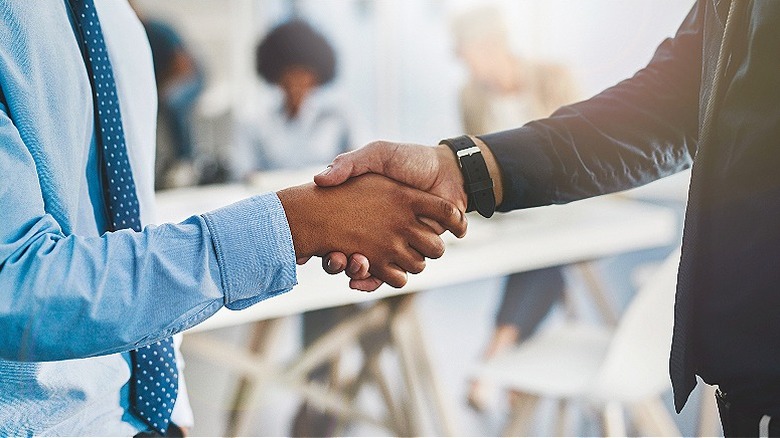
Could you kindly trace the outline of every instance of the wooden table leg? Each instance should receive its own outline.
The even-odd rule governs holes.
[[[515,436],[527,436],[529,432],[536,410],[539,401],[539,397],[532,394],[517,392],[514,397],[508,423],[501,434],[508,437]]]
[[[429,352],[422,336],[424,332],[414,306],[415,295],[407,295],[399,310],[408,321],[411,331],[409,340],[416,362],[416,372],[420,374],[422,383],[424,381],[423,393],[427,395],[434,411],[439,421],[440,431],[444,436],[455,436],[457,427],[452,413],[455,409],[449,404],[451,399],[446,396],[441,380],[434,371]]]
[[[611,326],[616,327],[619,317],[608,297],[602,281],[599,277],[593,264],[595,262],[582,262],[575,265],[585,282],[587,289],[598,309],[604,321]]]
[[[247,434],[251,416],[246,414],[252,411],[257,402],[254,396],[257,384],[255,380],[242,375],[238,383],[233,402],[230,408],[226,436],[242,436]],[[272,349],[281,326],[281,321],[277,319],[264,321],[258,321],[252,324],[252,331],[247,350],[251,353],[257,355],[267,355]]]
[[[627,436],[626,431],[625,419],[623,411],[623,407],[621,403],[615,401],[611,401],[606,403],[603,408],[602,415],[603,426],[604,432],[604,436],[613,437],[620,437]]]
[[[414,294],[407,294],[402,296],[387,298],[343,321],[322,336],[286,366],[274,364],[267,358],[280,322],[276,320],[255,324],[248,352],[211,340],[208,336],[196,335],[189,344],[189,352],[201,355],[238,373],[241,377],[234,400],[227,432],[227,436],[239,436],[248,434],[252,412],[259,407],[262,397],[262,384],[271,378],[293,389],[315,405],[336,415],[343,421],[362,421],[382,427],[399,436],[422,435],[426,426],[431,424],[437,429],[436,434],[455,435],[454,420],[440,381],[434,371],[422,337],[422,329],[413,308]],[[351,385],[335,385],[331,388],[307,381],[306,377],[311,370],[334,358],[348,345],[361,345],[365,353],[364,369]],[[359,389],[368,384],[376,384],[386,406],[387,420],[377,419],[366,414],[353,404]],[[397,354],[399,367],[405,383],[401,400],[396,398],[380,365],[380,354],[383,349],[389,349]],[[432,412],[435,418],[425,417]]]

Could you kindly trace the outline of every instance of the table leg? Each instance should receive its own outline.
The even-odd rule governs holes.
[[[517,392],[513,400],[512,407],[510,414],[509,420],[502,433],[502,436],[527,436],[539,401],[539,397],[535,395],[527,393]]]
[[[584,280],[588,290],[594,301],[602,317],[607,324],[611,326],[616,326],[619,318],[608,297],[602,281],[596,271],[592,262],[582,262],[575,265]]]
[[[397,436],[421,435],[424,431],[427,412],[433,412],[437,419],[432,421],[440,434],[454,435],[454,422],[442,386],[434,372],[421,336],[422,330],[413,308],[414,294],[388,298],[347,319],[323,335],[303,352],[291,363],[285,366],[274,364],[267,358],[280,323],[278,319],[254,326],[249,351],[238,349],[196,334],[187,344],[188,353],[198,354],[239,373],[241,379],[233,404],[227,436],[247,435],[250,424],[251,414],[259,405],[262,399],[262,383],[270,379],[283,383],[317,406],[336,415],[343,421],[364,421],[387,429]],[[351,385],[336,385],[330,388],[307,381],[308,373],[338,355],[346,346],[359,344],[364,352],[364,368]],[[362,385],[376,384],[387,409],[387,420],[376,419],[362,412],[353,402]],[[397,353],[398,362],[405,384],[403,398],[397,400],[380,365],[380,354],[386,347]]]
[[[602,414],[604,429],[604,436],[611,437],[616,437],[627,436],[625,421],[622,404],[615,401],[607,402],[603,409]]]
[[[410,326],[412,336],[409,340],[414,351],[414,355],[417,359],[416,365],[417,371],[421,376],[421,380],[427,384],[423,390],[425,394],[429,395],[434,411],[437,415],[443,436],[455,436],[456,425],[452,414],[454,410],[450,405],[449,400],[445,395],[445,391],[440,380],[436,374],[422,336],[424,332],[414,308],[414,295],[408,295],[398,311],[404,313]]]
[[[641,433],[647,436],[682,436],[674,420],[661,399],[658,397],[654,397],[634,404],[631,409],[635,421],[639,427]]]
[[[250,416],[245,414],[252,411],[257,402],[254,395],[257,388],[257,382],[246,375],[242,375],[238,383],[233,402],[230,408],[226,436],[239,436],[244,435],[248,432]],[[258,321],[252,324],[252,331],[248,347],[248,351],[255,355],[261,355],[265,356],[272,348],[275,344],[281,323],[279,319],[264,321]]]

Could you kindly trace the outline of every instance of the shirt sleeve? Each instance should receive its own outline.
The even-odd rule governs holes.
[[[53,216],[47,213],[34,158],[6,113],[5,107],[0,104],[0,359],[18,361],[48,361],[81,358],[127,351],[164,339],[203,321],[223,306],[237,310],[291,289],[296,284],[294,251],[288,224],[280,202],[274,193],[254,197],[206,214],[193,216],[180,223],[146,227],[140,232],[123,230],[92,237],[65,234]]]
[[[495,155],[501,169],[504,183],[504,200],[498,210],[503,211],[572,201],[598,195],[632,188],[690,167],[698,140],[699,93],[701,77],[703,2],[697,2],[673,38],[667,39],[660,45],[649,64],[630,78],[602,92],[589,100],[560,108],[548,118],[529,123],[518,129],[480,136]]]

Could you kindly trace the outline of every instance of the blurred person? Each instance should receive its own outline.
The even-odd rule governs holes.
[[[460,108],[465,133],[475,135],[507,129],[546,116],[559,107],[575,100],[573,81],[565,68],[560,65],[529,60],[518,56],[511,48],[507,27],[499,8],[487,5],[456,15],[452,24],[458,56],[468,68],[469,78],[460,95]],[[566,286],[563,267],[553,267],[513,274],[507,278],[495,322],[495,329],[483,355],[483,360],[488,360],[525,338],[531,336],[553,306],[562,298]],[[487,404],[488,386],[476,379],[471,384],[468,395],[469,406],[482,411]]]
[[[337,63],[335,50],[324,36],[307,23],[297,18],[274,27],[256,46],[255,61],[257,75],[280,92],[271,102],[270,107],[251,108],[242,115],[237,131],[237,151],[234,162],[235,177],[249,181],[256,172],[287,169],[292,170],[324,165],[337,155],[355,148],[359,129],[347,110],[334,99],[328,99],[321,89],[336,78]],[[307,312],[302,315],[303,335],[303,348],[307,347],[342,320],[355,312],[353,305]],[[333,434],[337,421],[335,416],[318,410],[305,402],[294,418],[291,436],[324,436]],[[308,375],[311,380],[328,381],[332,367],[322,366]]]
[[[204,75],[201,67],[179,33],[175,28],[165,21],[149,17],[136,6],[135,2],[130,2],[144,26],[151,47],[158,98],[158,138],[156,151],[155,184],[156,189],[172,188],[197,184],[199,176],[195,165],[195,148],[193,138],[193,126],[192,119],[198,99],[204,87]]]
[[[669,363],[676,412],[683,408],[699,377],[717,388],[716,399],[725,436],[780,436],[780,327],[777,323],[779,271],[773,265],[780,257],[780,153],[780,80],[777,48],[780,43],[780,2],[772,0],[698,0],[674,36],[661,43],[648,65],[631,77],[585,101],[560,108],[550,116],[511,130],[472,137],[464,136],[445,140],[436,148],[379,141],[339,157],[314,180],[321,186],[335,186],[355,175],[374,172],[439,195],[488,217],[496,210],[505,211],[564,203],[635,187],[692,167],[675,304],[675,318]],[[329,258],[332,272],[357,263],[360,269],[349,269],[352,286],[372,291],[381,283],[366,273],[366,262],[333,253]],[[459,163],[470,171],[463,174]]]
[[[358,122],[340,101],[324,92],[323,87],[331,83],[336,77],[336,54],[331,44],[317,31],[301,19],[295,19],[273,28],[256,46],[255,63],[257,74],[277,92],[269,102],[260,97],[254,100],[239,117],[233,163],[233,175],[239,179],[247,179],[255,172],[267,170],[296,169],[327,164],[336,155],[355,148],[364,137]]]
[[[364,250],[371,259],[373,273],[396,286],[404,285],[407,273],[424,269],[424,256],[440,257],[444,246],[435,229],[420,222],[427,217],[462,236],[466,220],[452,203],[374,174],[334,190],[305,185],[256,196],[182,222],[154,225],[153,163],[157,99],[149,44],[143,27],[125,0],[69,0],[53,2],[3,2],[0,38],[0,250],[0,436],[116,436],[174,436],[181,433],[175,413],[182,380],[171,336],[202,322],[223,307],[239,310],[290,290],[296,283],[295,263],[336,250],[349,255]]]

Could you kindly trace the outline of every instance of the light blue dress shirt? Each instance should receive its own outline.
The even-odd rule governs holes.
[[[135,435],[144,425],[130,414],[127,382],[130,375],[127,351],[156,341],[198,324],[224,306],[236,311],[288,290],[296,283],[294,250],[282,205],[274,194],[263,195],[175,224],[147,225],[141,233],[127,230],[104,234],[104,210],[96,161],[91,88],[69,17],[67,0],[1,1],[0,6],[0,267],[0,435]],[[151,56],[142,27],[125,0],[96,0],[96,4],[116,78],[129,155],[138,191],[142,223],[154,223],[153,171],[156,106]]]

